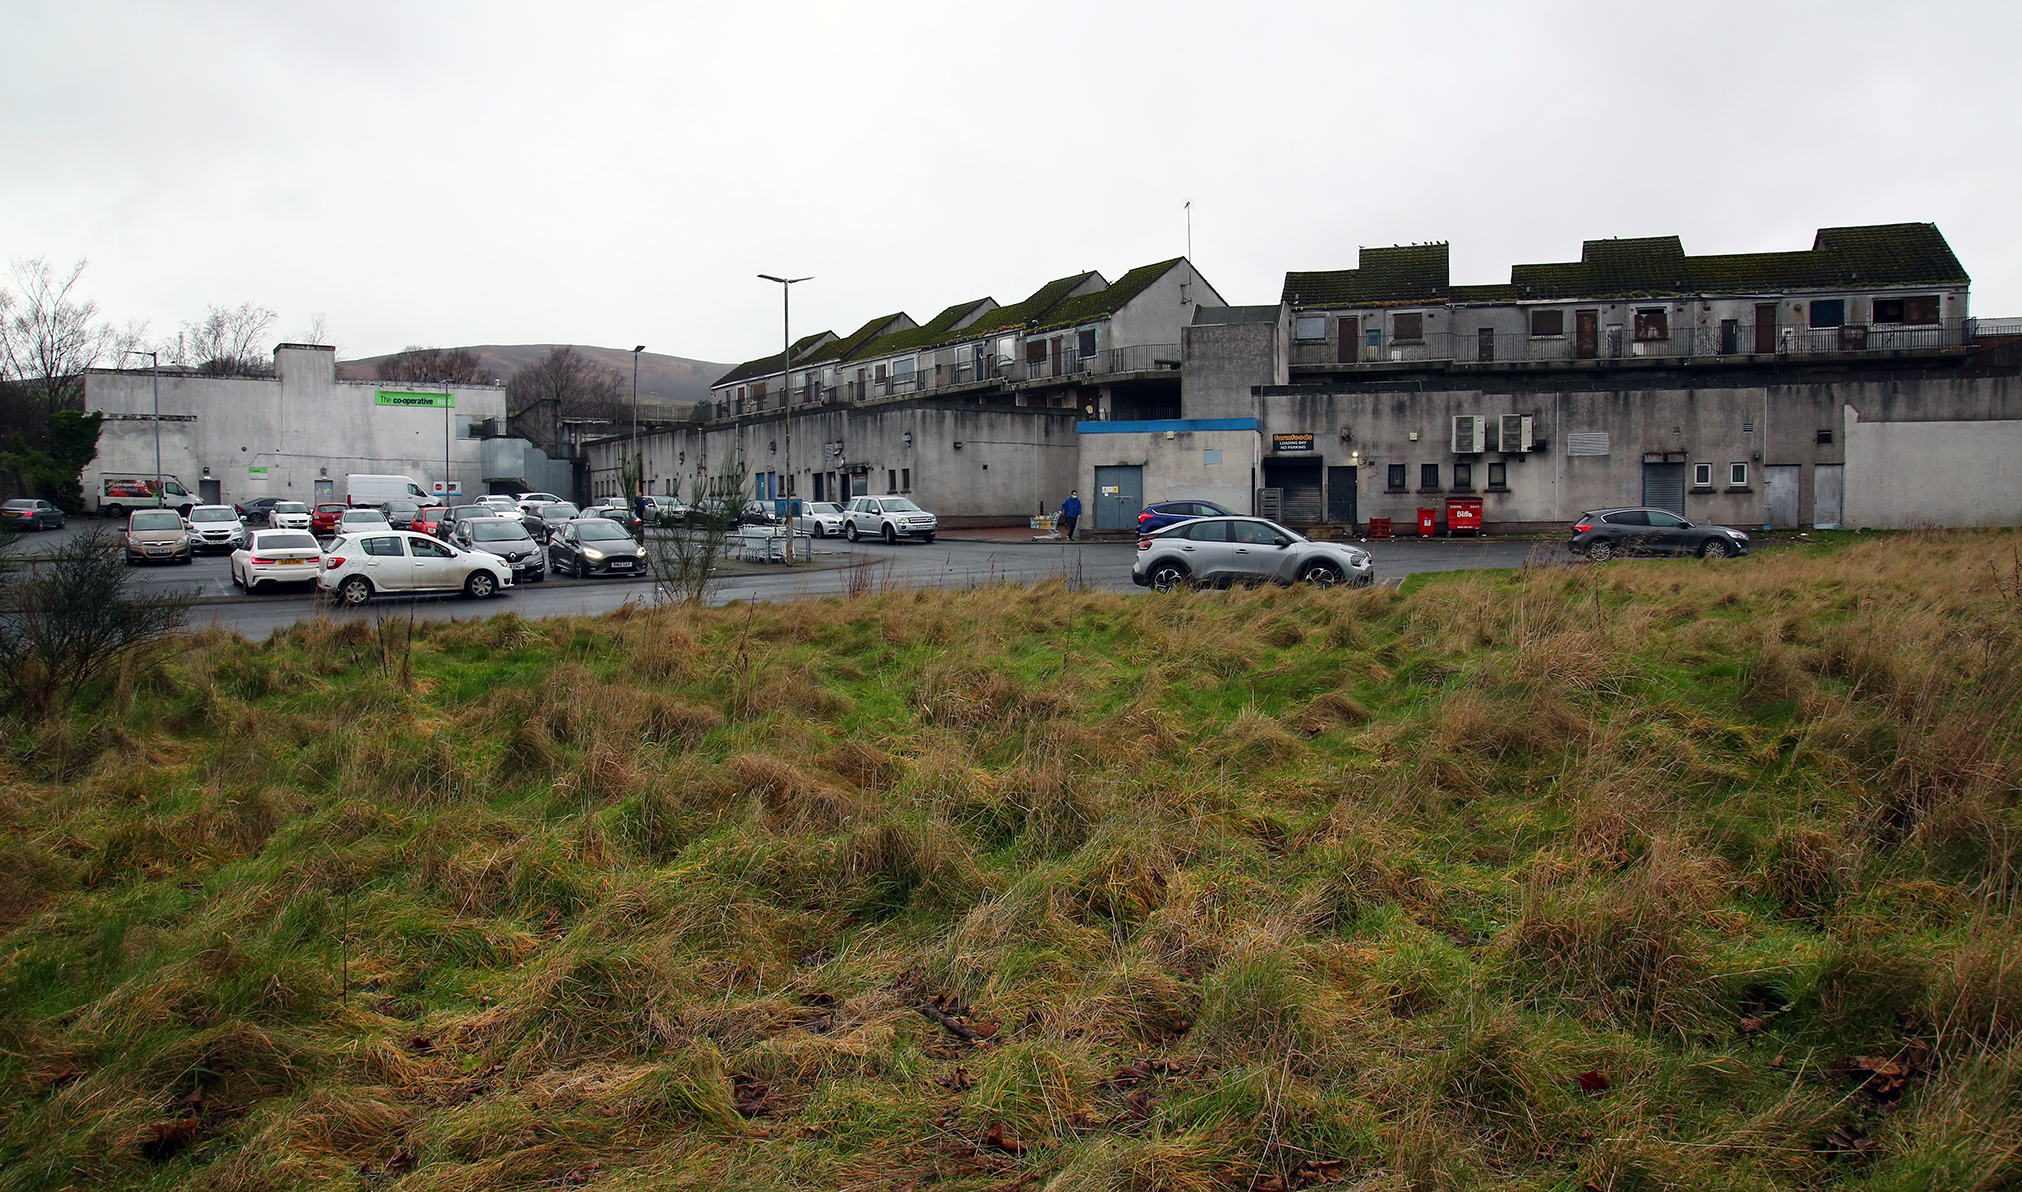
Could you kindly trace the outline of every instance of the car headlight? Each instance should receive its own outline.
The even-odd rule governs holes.
[[[600,560],[604,558],[604,552],[595,549],[585,548],[583,553],[586,558],[596,560]]]

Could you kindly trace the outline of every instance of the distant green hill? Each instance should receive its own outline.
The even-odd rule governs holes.
[[[309,620],[258,644],[207,631],[122,675],[65,724],[9,723],[0,798],[0,1188],[1109,1189],[1998,1189],[2022,1182],[2022,927],[2015,914],[2022,777],[2022,534],[1840,535],[1739,560],[1563,565],[1563,550],[1518,573],[1448,573],[1399,590],[1105,594],[1047,585],[616,612],[600,619]]]

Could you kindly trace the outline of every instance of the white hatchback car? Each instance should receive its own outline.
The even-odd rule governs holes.
[[[368,507],[350,507],[335,522],[334,533],[339,536],[368,532],[378,529],[391,529],[391,524],[384,510]]]
[[[277,503],[270,508],[268,514],[268,523],[271,528],[307,530],[311,528],[312,511],[308,505],[302,502],[289,501]]]
[[[463,592],[473,598],[487,598],[512,585],[512,566],[505,560],[487,553],[466,551],[419,532],[389,530],[340,535],[327,549],[317,581],[319,590],[350,606],[364,605],[376,594]]]
[[[253,531],[248,545],[234,552],[230,559],[231,581],[249,594],[255,592],[261,583],[315,583],[322,565],[323,554],[314,536],[306,528],[296,529],[263,529]]]

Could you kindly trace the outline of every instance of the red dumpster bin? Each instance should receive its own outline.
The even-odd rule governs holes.
[[[1479,498],[1449,498],[1446,503],[1449,536],[1464,533],[1477,536],[1481,533],[1483,518],[1483,500]]]
[[[1368,536],[1372,539],[1388,539],[1392,537],[1391,518],[1377,518],[1371,517],[1368,523]]]
[[[1420,537],[1433,537],[1436,531],[1436,509],[1428,508],[1421,508],[1417,511],[1418,519],[1418,532]]]

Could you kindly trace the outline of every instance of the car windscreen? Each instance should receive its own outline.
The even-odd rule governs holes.
[[[541,507],[539,515],[548,520],[567,520],[580,516],[581,510],[572,503],[558,502]]]
[[[518,521],[501,518],[479,518],[470,520],[468,533],[471,540],[481,542],[504,541],[526,541],[530,539],[527,529]]]
[[[237,516],[234,511],[227,509],[200,509],[192,510],[190,517],[191,522],[228,522],[237,520]]]
[[[272,512],[277,513],[297,514],[310,512],[305,504],[297,502],[278,502],[272,508]]]
[[[307,532],[294,532],[268,533],[256,535],[254,545],[257,550],[307,549],[319,549],[316,539]]]
[[[133,530],[177,530],[182,528],[182,521],[178,514],[166,511],[133,514],[130,525]]]
[[[578,527],[577,536],[581,541],[603,541],[630,540],[630,535],[624,529],[613,523],[593,521],[583,523]]]
[[[895,497],[882,498],[883,508],[886,512],[917,511],[921,508],[908,499]]]

